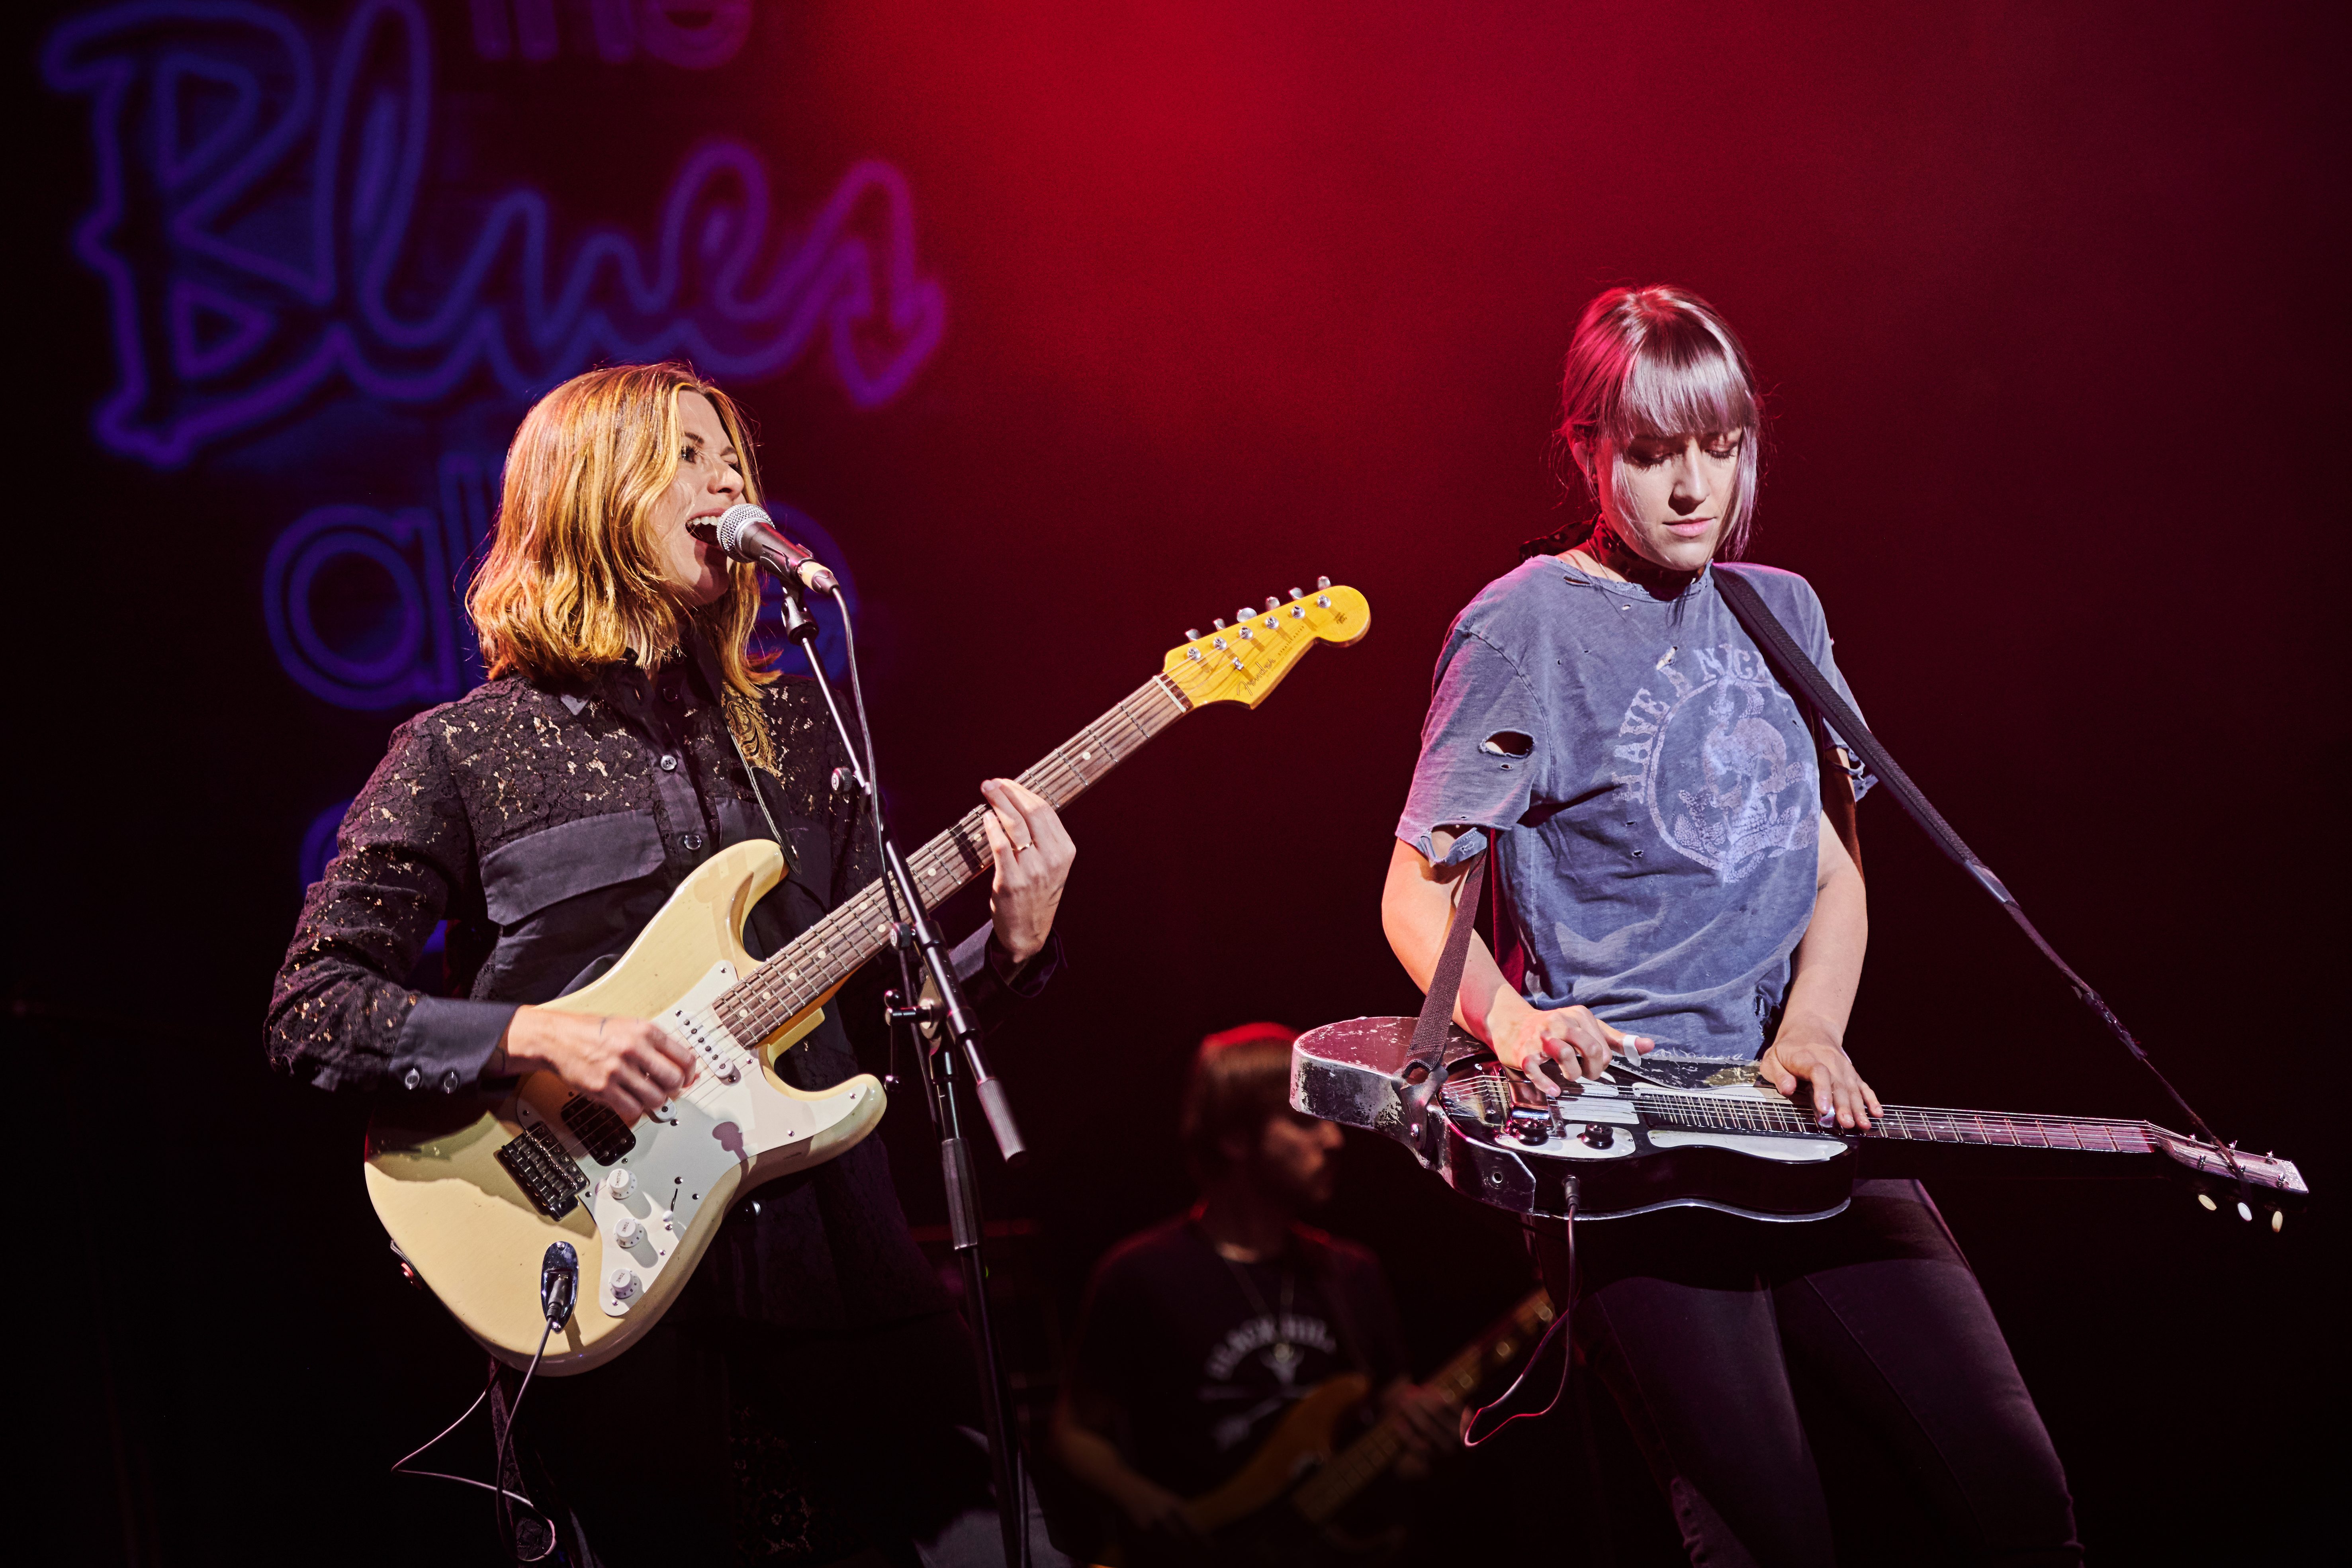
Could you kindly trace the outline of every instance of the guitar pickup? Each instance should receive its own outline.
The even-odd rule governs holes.
[[[541,1211],[551,1218],[562,1218],[576,1205],[578,1194],[588,1186],[587,1179],[564,1151],[553,1130],[543,1123],[534,1124],[499,1150],[496,1157]]]
[[[635,1149],[638,1141],[612,1109],[583,1096],[575,1096],[562,1106],[560,1116],[595,1162],[604,1165],[614,1165]]]

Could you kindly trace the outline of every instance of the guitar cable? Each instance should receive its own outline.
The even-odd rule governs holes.
[[[484,1386],[462,1414],[434,1436],[390,1466],[393,1474],[448,1480],[491,1492],[500,1544],[509,1561],[537,1563],[554,1553],[559,1538],[553,1518],[529,1497],[506,1489],[503,1484],[519,1411],[555,1328],[571,1317],[578,1288],[578,1256],[570,1243],[551,1244],[543,1261],[540,1300],[544,1321],[541,1338],[527,1367],[494,1446],[493,1479],[488,1482],[450,1473],[411,1469],[409,1464],[460,1427],[488,1396],[499,1375],[499,1364],[493,1357]],[[520,1557],[515,1515],[508,1504],[518,1503],[540,1519],[548,1531],[547,1546],[530,1559]]]
[[[1569,1300],[1556,1303],[1555,1316],[1508,1386],[1496,1399],[1474,1407],[1465,1404],[1459,1434],[1465,1449],[1473,1448],[1493,1439],[1512,1422],[1523,1418],[1538,1419],[1550,1414],[1565,1394],[1573,1370],[1574,1352],[1572,1338],[1562,1345],[1560,1375],[1550,1396],[1538,1411],[1511,1410],[1489,1430],[1479,1434],[1478,1426],[1490,1412],[1507,1408],[1572,1317],[1580,1281],[1575,1255],[1574,1221],[1571,1216],[1563,1226]]]

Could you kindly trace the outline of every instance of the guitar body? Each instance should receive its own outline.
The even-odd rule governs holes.
[[[376,1212],[400,1254],[467,1331],[501,1361],[524,1365],[541,1342],[540,1268],[549,1243],[570,1242],[582,1268],[577,1309],[549,1342],[539,1372],[559,1376],[600,1365],[633,1344],[674,1302],[731,1205],[760,1184],[839,1156],[877,1125],[886,1101],[878,1081],[863,1074],[815,1094],[793,1088],[774,1073],[775,1056],[823,1021],[822,1005],[809,1005],[761,1040],[735,1040],[709,1006],[712,998],[757,968],[740,935],[752,906],[781,879],[783,858],[772,842],[738,844],[711,858],[679,887],[611,971],[591,985],[545,1005],[559,1011],[652,1019],[698,1051],[698,1079],[661,1111],[630,1128],[546,1071],[529,1075],[495,1104],[464,1095],[371,1122],[364,1176]]]
[[[1343,1419],[1362,1405],[1369,1393],[1369,1381],[1360,1373],[1346,1373],[1325,1382],[1292,1407],[1239,1472],[1186,1506],[1186,1511],[1196,1530],[1211,1535],[1270,1506],[1332,1457]]]
[[[894,901],[878,881],[851,895],[764,963],[752,960],[740,941],[751,909],[783,875],[780,847],[761,840],[722,849],[685,880],[607,975],[548,1006],[561,1011],[650,1019],[696,1052],[704,1070],[675,1100],[632,1128],[548,1072],[530,1075],[501,1099],[425,1096],[372,1122],[364,1152],[367,1191],[399,1254],[475,1338],[509,1364],[526,1364],[541,1341],[541,1268],[549,1245],[566,1241],[577,1250],[581,1272],[576,1309],[550,1342],[539,1370],[553,1376],[587,1370],[617,1356],[664,1314],[693,1271],[730,1206],[757,1185],[836,1158],[869,1133],[885,1110],[881,1084],[864,1074],[814,1094],[788,1086],[773,1070],[778,1054],[818,1026],[833,993],[892,939]],[[1022,776],[1060,810],[1166,726],[1205,703],[1261,704],[1312,647],[1360,641],[1370,624],[1362,594],[1319,578],[1316,586],[1167,652],[1160,672]],[[906,858],[919,898],[933,909],[992,866],[981,806]]]
[[[1549,1100],[1505,1069],[1466,1032],[1449,1028],[1447,1079],[1421,1113],[1406,1077],[1415,1018],[1366,1017],[1328,1025],[1305,1034],[1293,1046],[1292,1105],[1306,1113],[1395,1138],[1458,1192],[1512,1213],[1597,1221],[1680,1206],[1707,1207],[1757,1220],[1801,1223],[1841,1213],[1859,1176],[2113,1179],[2164,1176],[2189,1184],[2211,1207],[2251,1193],[2281,1210],[2306,1201],[2307,1189],[2292,1161],[2214,1147],[2147,1123],[1888,1106],[1868,1131],[1823,1131],[1803,1107],[1755,1082],[1752,1065],[1644,1058],[1638,1068],[1611,1068],[1626,1081],[1577,1080]]]
[[[1676,1206],[1704,1206],[1763,1220],[1799,1221],[1828,1217],[1846,1207],[1856,1171],[1853,1151],[1839,1136],[1769,1137],[1732,1131],[1663,1130],[1645,1125],[1631,1092],[1613,1083],[1583,1081],[1573,1086],[1573,1109],[1563,1132],[1531,1144],[1513,1125],[1498,1072],[1458,1077],[1431,1110],[1427,1153],[1403,1132],[1408,1118],[1402,1076],[1416,1019],[1362,1018],[1310,1030],[1294,1048],[1293,1104],[1311,1114],[1399,1138],[1464,1194],[1522,1214],[1596,1221]],[[1481,1051],[1476,1040],[1454,1028],[1448,1054],[1462,1057]],[[1765,1097],[1769,1091],[1738,1086],[1714,1091],[1727,1097]]]

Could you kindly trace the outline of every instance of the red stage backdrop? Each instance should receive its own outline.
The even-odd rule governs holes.
[[[163,4],[48,6],[20,23],[21,547],[14,1048],[54,1079],[35,1091],[61,1152],[47,1218],[79,1233],[42,1358],[71,1358],[77,1475],[58,1526],[76,1560],[440,1560],[489,1542],[471,1499],[378,1473],[469,1398],[478,1363],[436,1308],[398,1283],[359,1187],[356,1110],[269,1077],[260,1014],[304,879],[394,721],[479,678],[452,591],[488,523],[501,447],[531,396],[592,362],[677,353],[730,384],[757,416],[767,479],[856,584],[879,745],[902,834],[919,840],[1144,679],[1185,629],[1326,574],[1370,595],[1370,640],[1313,656],[1262,710],[1191,718],[1074,808],[1068,975],[996,1046],[1039,1156],[988,1189],[1066,1320],[1090,1259],[1184,1200],[1171,1100],[1193,1040],[1244,1018],[1313,1024],[1415,1005],[1380,934],[1376,900],[1440,637],[1468,596],[1574,511],[1547,458],[1559,364],[1576,312],[1602,286],[1672,280],[1709,297],[1746,336],[1774,418],[1752,556],[1811,578],[1878,732],[2223,1131],[2300,1160],[2320,1204],[2282,1236],[2205,1214],[2172,1187],[1940,1187],[2068,1464],[2089,1549],[2104,1562],[2280,1561],[2319,1515],[2318,1389],[2341,1366],[2326,1277],[2344,1166],[2329,1113],[2343,863],[2336,797],[2344,331],[2340,11],[2287,5],[982,5],[514,0]],[[1883,801],[1864,811],[1874,925],[1854,1050],[1889,1100],[2163,1118],[2166,1110],[1984,901]],[[1428,1363],[1527,1288],[1512,1226],[1455,1203],[1391,1147],[1361,1145],[1329,1223],[1381,1250]],[[911,1099],[886,1123],[914,1220],[940,1218],[934,1163]],[[154,1305],[121,1289],[136,1246]]]

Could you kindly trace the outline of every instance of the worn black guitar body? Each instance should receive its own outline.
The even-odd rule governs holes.
[[[1806,1107],[1756,1083],[1752,1066],[1644,1057],[1638,1068],[1612,1067],[1612,1081],[1577,1081],[1549,1100],[1460,1029],[1450,1030],[1443,1086],[1406,1081],[1414,1018],[1368,1017],[1325,1026],[1302,1036],[1293,1047],[1292,1104],[1303,1112],[1395,1138],[1460,1192],[1517,1214],[1601,1220],[1677,1206],[1703,1206],[1769,1222],[1823,1219],[1844,1209],[1856,1178],[1881,1176],[2114,1178],[2164,1176],[2185,1181],[2215,1200],[2299,1208],[2308,1192],[2293,1162],[2221,1150],[2147,1122],[1892,1107],[1866,1133],[1823,1131]]]

